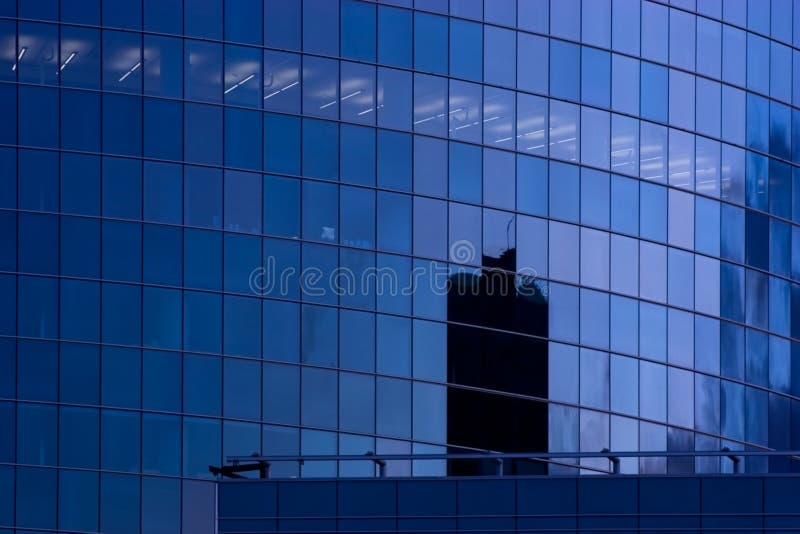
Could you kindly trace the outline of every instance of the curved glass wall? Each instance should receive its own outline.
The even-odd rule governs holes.
[[[207,467],[231,455],[267,455],[455,452],[461,450],[539,451],[800,449],[800,72],[800,3],[795,0],[449,0],[341,0],[17,0],[0,3],[0,495],[0,529],[208,532],[214,494]],[[371,462],[275,465],[276,476],[373,476]],[[653,473],[730,470],[725,461],[623,460],[623,472]],[[391,474],[467,474],[470,466],[419,461],[391,463]],[[750,472],[797,470],[788,459],[751,458],[745,467]],[[513,466],[514,472],[576,473],[575,463]],[[582,471],[609,469],[606,461],[591,460]]]

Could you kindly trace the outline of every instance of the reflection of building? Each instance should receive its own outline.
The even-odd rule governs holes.
[[[448,300],[448,383],[448,441],[451,446],[502,452],[522,452],[547,451],[548,346],[546,342],[548,314],[546,298],[533,280],[522,280],[526,287],[518,291],[519,278],[513,274],[516,267],[516,252],[513,248],[505,251],[500,258],[483,257],[483,270],[475,274],[465,271],[452,276]],[[455,463],[451,465],[450,474],[474,473],[475,462]],[[509,472],[546,472],[542,464],[515,465]],[[487,472],[494,472],[494,467],[490,465]]]

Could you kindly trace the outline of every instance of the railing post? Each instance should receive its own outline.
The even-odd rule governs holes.
[[[260,461],[259,464],[259,474],[261,479],[271,479],[271,463],[267,461]]]
[[[733,471],[734,474],[739,474],[741,471],[741,458],[733,454],[727,454],[726,456],[732,461]],[[732,452],[727,446],[722,448],[722,452]]]
[[[372,458],[372,460],[378,467],[379,478],[385,478],[386,474],[386,468],[387,464],[385,460],[376,458]],[[369,451],[364,455],[369,457],[374,456],[375,452]]]
[[[504,473],[504,462],[503,458],[493,458],[493,461],[496,465],[496,475],[500,477],[502,477]]]
[[[621,470],[620,469],[620,459],[619,457],[608,454],[611,451],[607,448],[603,448],[600,452],[606,454],[608,459],[612,464],[612,474],[620,474]]]

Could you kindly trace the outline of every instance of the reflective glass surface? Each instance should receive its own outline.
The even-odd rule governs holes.
[[[800,412],[800,47],[800,5],[790,1],[512,0],[473,1],[261,0],[19,1],[0,8],[0,432],[0,464],[17,465],[15,519],[0,518],[0,527],[77,531],[203,532],[211,492],[209,467],[230,455],[462,450],[595,451],[607,446],[659,451],[709,447],[798,449],[800,434],[787,430]],[[288,463],[275,469],[288,476],[372,476],[364,466]],[[461,465],[397,462],[396,472],[465,474]],[[624,463],[627,471],[655,473],[685,468],[659,459]],[[606,460],[551,471],[608,468]],[[753,461],[745,469],[763,472],[780,464]],[[32,490],[43,500],[31,508]]]

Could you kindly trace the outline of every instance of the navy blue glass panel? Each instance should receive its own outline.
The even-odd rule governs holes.
[[[99,151],[100,143],[100,94],[80,91],[62,90],[61,97],[61,148],[88,151]]]
[[[183,19],[182,15],[183,3],[179,0],[143,0],[144,22],[144,30],[151,31],[177,34],[181,33],[183,25]]]
[[[59,426],[61,434],[59,441],[59,465],[64,467],[85,468],[99,468],[99,437],[100,419],[98,410],[91,408],[60,407]]]
[[[376,8],[369,4],[349,0],[342,3],[341,8],[341,56],[366,61],[375,61],[376,33]]]
[[[142,355],[142,405],[144,409],[175,412],[180,411],[181,403],[181,379],[182,359],[180,354],[173,352],[145,350]]]
[[[184,359],[183,376],[183,407],[187,413],[211,415],[221,415],[221,364],[219,358],[199,355],[186,355]]]
[[[294,484],[290,481],[278,483],[278,503],[279,529],[295,531],[314,530],[332,530],[336,529],[337,499],[337,485],[333,482],[318,482],[299,484]]]
[[[184,312],[183,341],[185,349],[190,350],[219,353],[221,349],[221,299],[219,295],[196,292],[184,292]]]
[[[577,492],[578,500],[578,513],[587,515],[594,514],[621,514],[615,517],[579,517],[578,528],[636,528],[636,519],[623,515],[635,513],[637,509],[637,486],[635,481],[609,478],[603,479],[579,479]]]
[[[414,66],[416,70],[432,72],[442,74],[446,74],[448,70],[447,52],[448,48],[447,43],[447,19],[443,17],[416,12],[414,16]]]
[[[268,113],[264,115],[264,171],[296,175],[300,175],[300,119],[293,117]]]
[[[59,100],[57,92],[51,88],[31,86],[19,86],[19,141],[22,145],[45,147],[56,147],[59,139],[59,129],[56,119],[59,113]]]
[[[377,177],[378,185],[383,188],[405,191],[411,191],[412,183],[411,157],[412,139],[410,135],[402,133],[379,130],[377,137]]]
[[[263,25],[264,31],[264,44],[271,47],[295,50],[301,50],[301,20],[302,2],[286,2],[282,0],[265,0]]]
[[[378,6],[378,62],[382,64],[410,68],[412,61],[411,29],[412,23],[412,13],[408,10],[400,9],[384,6]]]
[[[100,359],[99,348],[91,345],[62,343],[60,348],[59,375],[60,400],[63,402],[95,405],[99,403],[100,391],[99,365]]]
[[[183,109],[180,103],[165,100],[148,98],[144,100],[143,111],[144,121],[143,152],[144,156],[159,159],[182,160],[182,145]]]
[[[57,470],[25,467],[16,469],[16,526],[21,527],[29,527],[37,529],[56,529],[57,487]]]
[[[457,490],[457,484],[452,481],[420,481],[408,482],[400,481],[397,485],[397,506],[398,514],[405,517],[399,520],[398,529],[404,532],[416,532],[422,530],[456,530]]]
[[[59,485],[58,520],[60,528],[77,531],[84,530],[98,530],[99,482],[99,477],[97,473],[72,471],[62,471],[59,475]]]
[[[62,212],[86,215],[98,215],[100,211],[100,160],[96,157],[73,154],[61,154],[61,208]],[[40,165],[44,158],[38,157]]]
[[[691,478],[683,479],[652,478],[639,480],[639,501],[638,512],[644,516],[640,521],[640,526],[649,527],[685,529],[698,528],[701,520],[696,516],[700,511],[700,481]]]
[[[108,157],[104,157],[102,163],[102,214],[107,217],[114,217],[130,219],[141,219],[142,201],[142,164],[139,160]]]
[[[760,528],[760,518],[748,517],[748,514],[760,513],[762,509],[762,485],[760,480],[734,479],[704,479],[701,488],[702,512],[709,515],[703,516],[702,527],[715,528],[735,527],[740,528]]]
[[[128,534],[133,534],[139,530],[139,511],[140,507],[139,502],[140,491],[139,484],[139,477],[127,475],[109,474],[102,474],[100,482],[100,530],[113,531]]]
[[[184,161],[215,165],[222,165],[222,130],[223,114],[221,108],[214,106],[187,103],[184,107]]]

